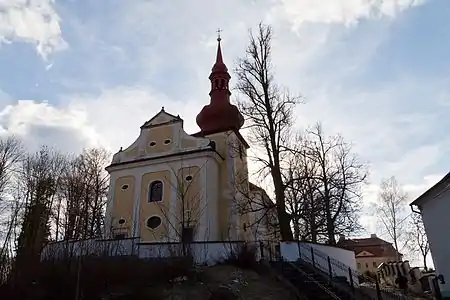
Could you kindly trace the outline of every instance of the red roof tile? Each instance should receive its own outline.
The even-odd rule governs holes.
[[[336,246],[347,249],[355,252],[355,256],[364,251],[372,253],[376,257],[395,257],[399,256],[392,244],[384,240],[377,237],[370,237],[372,238],[349,239],[345,239],[338,242]]]

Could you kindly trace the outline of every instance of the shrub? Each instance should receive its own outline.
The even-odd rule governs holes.
[[[252,268],[252,269],[257,265],[256,260],[257,248],[254,246],[247,243],[243,243],[245,244],[240,245],[237,250],[232,249],[225,260],[225,263],[231,264],[242,268]]]
[[[144,260],[137,257],[90,257],[86,256],[80,261],[76,258],[60,261],[51,261],[41,262],[39,275],[35,285],[42,295],[32,299],[70,299],[74,297],[77,286],[77,282],[79,279],[78,287],[80,295],[83,295],[83,299],[99,299],[101,295],[123,291],[127,292],[131,290],[139,293],[149,287],[167,283],[175,278],[185,276],[190,276],[193,269],[193,263],[192,259],[184,257],[166,258],[159,258]]]

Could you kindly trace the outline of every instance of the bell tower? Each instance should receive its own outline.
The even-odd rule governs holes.
[[[229,84],[231,77],[223,60],[221,40],[220,34],[217,39],[217,47],[216,58],[209,77],[210,83],[210,100],[209,104],[205,105],[197,116],[196,121],[201,130],[194,135],[211,138],[215,143],[217,152],[225,159],[219,164],[220,174],[218,193],[218,216],[217,220],[220,230],[221,238],[226,239],[241,239],[244,228],[243,224],[249,224],[238,212],[239,205],[237,204],[241,201],[238,185],[243,187],[248,186],[248,181],[246,150],[249,146],[239,132],[244,123],[244,118],[236,106],[230,103],[230,99],[231,93]],[[241,184],[241,178],[243,175],[247,177]]]
[[[205,135],[233,130],[238,130],[244,125],[244,118],[235,105],[230,104],[230,99],[231,93],[229,89],[229,82],[231,77],[223,60],[221,45],[221,38],[219,34],[216,59],[209,77],[211,89],[209,94],[210,96],[210,104],[206,105],[197,116],[196,121],[201,130],[200,134]]]

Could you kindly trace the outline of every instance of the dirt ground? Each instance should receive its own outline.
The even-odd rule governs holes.
[[[192,276],[174,278],[174,280],[165,286],[153,286],[143,293],[140,293],[140,297],[136,298],[127,293],[106,298],[109,300],[128,299],[169,300],[276,300],[296,300],[295,294],[290,291],[287,287],[269,275],[261,275],[252,270],[246,269],[240,269],[236,267],[228,265],[217,265],[217,266],[198,268],[193,272]]]
[[[222,265],[205,268],[198,271],[198,276],[196,282],[182,282],[173,285],[172,289],[168,290],[168,295],[188,295],[191,291],[201,291],[203,296],[199,298],[195,297],[187,297],[179,299],[224,299],[228,300],[237,299],[250,300],[254,299],[269,300],[281,299],[286,300],[296,299],[286,288],[284,285],[267,276],[262,276],[253,270],[241,269],[232,266]],[[178,299],[178,298],[169,298],[166,299]]]

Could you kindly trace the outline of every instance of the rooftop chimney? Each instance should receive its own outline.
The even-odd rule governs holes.
[[[375,234],[371,234],[371,238],[377,238],[377,235]]]
[[[339,241],[344,241],[345,239],[345,235],[341,234],[339,236]]]

